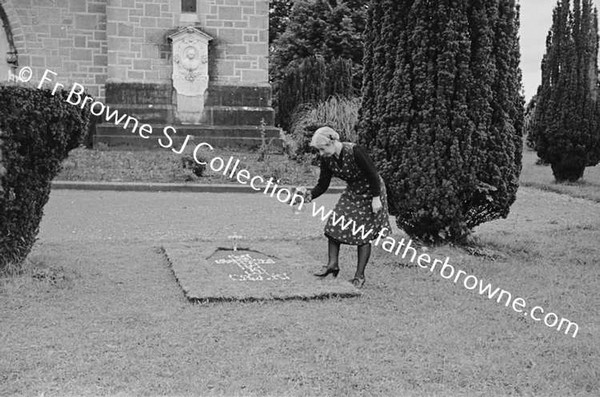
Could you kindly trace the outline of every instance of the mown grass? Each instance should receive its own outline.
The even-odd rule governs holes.
[[[169,150],[95,150],[79,148],[70,152],[68,159],[63,164],[63,169],[55,180],[78,181],[134,182],[185,183],[221,184],[225,183],[238,184],[236,179],[230,179],[221,173],[213,172],[209,165],[202,176],[195,175],[191,170],[184,167],[182,161],[186,155],[191,156],[192,153],[177,154]],[[272,178],[281,184],[300,185],[316,183],[318,176],[318,167],[313,166],[306,162],[291,160],[285,155],[273,150],[265,156],[264,161],[258,161],[262,154],[258,151],[217,149],[213,151],[205,150],[200,153],[200,160],[209,163],[214,157],[221,157],[226,162],[233,156],[233,161],[240,160],[237,170],[244,168],[248,170],[252,176],[259,175],[266,179]]]
[[[600,272],[594,262],[600,253],[597,243],[599,224],[585,228],[538,233],[482,233],[480,243],[495,255],[480,258],[455,247],[439,247],[429,251],[433,256],[451,256],[453,265],[559,315],[577,322],[581,326],[576,339],[558,332],[413,265],[408,266],[382,250],[376,249],[368,271],[369,281],[362,298],[276,302],[191,304],[184,298],[163,255],[148,244],[105,243],[88,246],[45,245],[33,255],[50,267],[59,266],[69,271],[71,282],[65,289],[43,281],[11,281],[0,295],[1,336],[0,395],[295,395],[507,396],[512,395],[559,396],[579,395],[594,396],[600,392],[598,297],[596,293]],[[326,260],[322,239],[301,241],[302,248],[320,262]],[[350,278],[354,269],[354,251],[342,250],[342,277]]]
[[[583,178],[576,182],[570,183],[557,183],[553,176],[551,167],[548,165],[535,165],[538,158],[535,152],[530,150],[525,149],[523,155],[523,167],[520,180],[522,186],[528,186],[563,194],[589,199],[600,203],[600,166],[586,167]]]

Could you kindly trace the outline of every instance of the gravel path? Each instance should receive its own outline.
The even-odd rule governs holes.
[[[74,191],[70,190],[54,190],[46,207],[39,236],[41,241],[54,242],[125,241],[179,241],[202,240],[225,240],[234,232],[247,238],[266,239],[295,239],[321,236],[322,231],[321,220],[312,217],[308,206],[297,216],[290,207],[266,195],[253,194],[151,192]],[[338,195],[327,195],[318,200],[320,204],[332,209]]]
[[[152,192],[126,192],[54,190],[46,207],[39,235],[40,242],[59,243],[83,243],[95,241],[148,242],[164,241],[225,240],[234,232],[247,238],[258,239],[290,239],[322,237],[323,224],[318,217],[312,217],[312,206],[308,206],[296,216],[290,207],[264,194],[251,194]],[[541,231],[600,222],[600,204],[586,200],[530,188],[521,188],[508,218],[486,223],[475,230],[478,235],[512,232]],[[324,205],[327,211],[332,209],[339,195],[327,194],[316,201],[318,205]],[[539,212],[541,207],[545,211],[543,217],[532,217],[533,209]]]

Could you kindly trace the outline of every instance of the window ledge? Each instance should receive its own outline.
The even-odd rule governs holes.
[[[181,13],[180,18],[180,22],[181,24],[188,23],[192,23],[199,22],[199,19],[197,13]]]

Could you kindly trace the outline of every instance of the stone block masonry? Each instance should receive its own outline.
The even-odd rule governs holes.
[[[78,82],[85,85],[91,95],[102,98],[104,94],[104,83],[106,79],[107,64],[106,21],[106,0],[26,0],[0,0],[0,5],[4,10],[8,18],[18,56],[17,60],[19,67],[30,66],[36,75],[41,76],[47,67],[65,77],[65,83]]]
[[[171,47],[166,37],[180,27],[192,25],[212,36],[209,54],[209,75],[211,84],[230,86],[268,86],[268,0],[197,0],[197,10],[194,14],[182,13],[180,0],[0,0],[0,5],[6,13],[16,48],[18,67],[31,66],[36,75],[41,75],[46,68],[50,68],[63,78],[67,84],[76,82],[86,87],[90,94],[101,100],[105,98],[105,82],[170,84],[172,70]]]
[[[213,45],[215,55],[213,64],[215,73],[211,73],[211,80],[221,84],[262,85],[268,84],[268,68],[267,64],[268,50],[268,0],[199,0],[199,6],[198,15],[201,29],[215,38]]]
[[[167,40],[168,32],[177,25],[179,12],[175,6],[177,2],[170,0],[109,0],[107,5],[106,12],[107,17],[106,32],[108,43],[108,60],[107,81],[113,83],[138,83],[169,84],[171,77],[171,66],[170,51]]]

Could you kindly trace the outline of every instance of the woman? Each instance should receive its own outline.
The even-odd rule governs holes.
[[[349,281],[359,288],[363,286],[365,282],[364,272],[371,253],[371,242],[382,228],[390,229],[389,224],[386,192],[384,183],[364,148],[352,143],[340,142],[338,133],[330,127],[322,127],[315,131],[311,141],[310,146],[318,149],[321,160],[319,181],[315,187],[306,193],[305,201],[309,202],[323,194],[328,189],[332,176],[337,177],[347,182],[347,186],[334,209],[336,219],[340,219],[343,215],[343,220],[334,225],[334,216],[330,216],[324,230],[324,234],[328,239],[328,264],[314,275],[325,278],[330,273],[336,278],[339,272],[338,260],[340,244],[356,245],[358,256],[356,272],[354,278]],[[364,233],[360,231],[353,233],[361,228],[364,225]],[[354,224],[349,225],[350,219]]]

